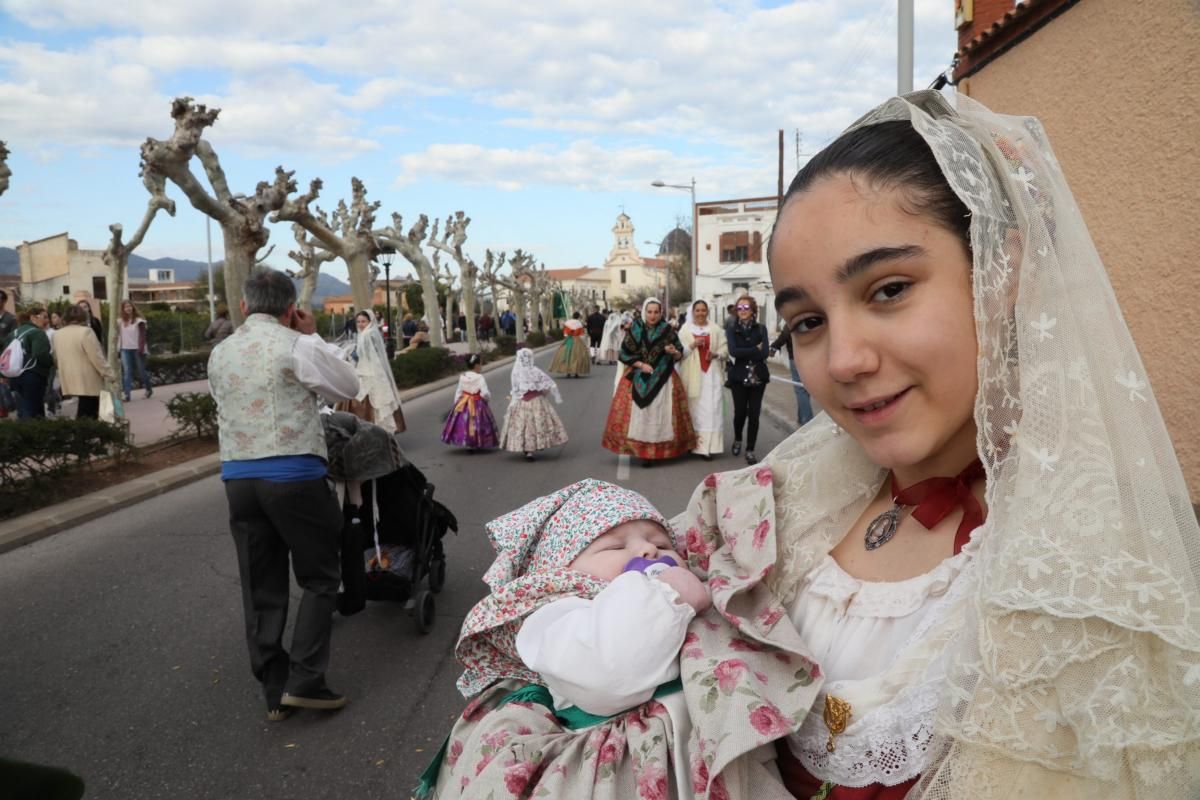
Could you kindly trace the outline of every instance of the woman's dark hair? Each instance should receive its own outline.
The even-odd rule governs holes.
[[[86,325],[88,321],[88,315],[83,309],[76,305],[71,305],[64,310],[63,317],[64,324],[69,325]]]
[[[360,311],[355,314],[356,319],[360,317],[364,318],[369,323],[372,321],[371,316],[368,312],[364,310],[365,311]]]
[[[699,305],[704,305],[707,311],[709,308],[707,302],[701,299],[693,302],[691,308],[694,310]]]
[[[758,307],[756,299],[749,294],[743,294],[738,297],[733,305],[736,312],[736,305],[740,304],[744,301],[748,301],[751,307],[752,313],[755,318],[757,317]]]
[[[785,195],[776,218],[776,227],[790,199],[807,191],[820,179],[842,173],[863,181],[875,189],[901,189],[901,207],[909,214],[929,217],[945,229],[959,237],[966,249],[970,251],[970,212],[949,186],[929,146],[908,121],[890,121],[866,126],[844,133],[807,163],[794,178]],[[772,247],[768,243],[768,264]]]
[[[476,353],[471,353],[468,357],[466,361],[466,365],[468,369],[472,369],[477,365],[481,364],[481,356]]]

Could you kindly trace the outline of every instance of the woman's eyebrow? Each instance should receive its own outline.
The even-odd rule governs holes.
[[[907,245],[896,247],[881,247],[871,249],[847,259],[834,275],[839,283],[847,283],[855,277],[878,263],[885,261],[904,260],[925,255],[927,251],[919,245]]]
[[[834,272],[837,282],[843,284],[881,262],[909,259],[927,255],[926,249],[918,245],[904,245],[906,246],[872,248],[849,258]],[[803,302],[808,296],[806,291],[796,286],[788,286],[780,289],[775,295],[774,306],[778,312],[786,303]]]

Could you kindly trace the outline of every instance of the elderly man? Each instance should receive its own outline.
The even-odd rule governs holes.
[[[338,349],[316,336],[315,316],[296,307],[296,287],[285,274],[269,269],[256,269],[246,281],[241,307],[247,321],[213,349],[208,366],[209,383],[218,405],[220,452],[232,533],[237,551],[252,672],[264,686],[269,721],[283,720],[294,707],[331,710],[345,706],[345,698],[328,687],[324,678],[330,655],[330,634],[340,576],[338,541],[343,516],[326,474],[326,447],[318,409],[318,395],[332,401],[353,399],[359,390],[355,370]],[[288,554],[297,581],[303,592],[295,623],[290,656],[282,644],[289,599]]]

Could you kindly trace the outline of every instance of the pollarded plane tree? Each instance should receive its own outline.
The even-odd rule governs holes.
[[[318,197],[323,184],[319,178],[312,181],[308,192],[287,200],[271,218],[271,222],[290,221],[302,226],[316,238],[322,247],[344,261],[347,267],[356,309],[371,309],[373,305],[374,281],[371,265],[373,260],[381,251],[381,247],[372,230],[375,223],[375,213],[380,206],[380,202],[367,203],[364,183],[356,177],[352,179],[352,193],[350,205],[341,199],[332,215],[328,216],[318,207],[314,213],[308,206]]]
[[[500,313],[499,304],[501,283],[497,279],[497,271],[505,265],[505,254],[502,250],[497,257],[489,248],[485,252],[485,262],[480,271],[480,282],[488,284],[492,305],[492,316],[497,319]]]
[[[289,251],[288,256],[299,265],[299,269],[289,271],[290,276],[301,281],[297,304],[306,310],[311,308],[311,299],[317,288],[321,265],[337,258],[335,254],[320,247],[315,239],[309,238],[308,231],[298,223],[293,223],[292,230],[299,249]],[[324,214],[318,207],[318,214]]]
[[[380,246],[390,247],[409,261],[417,272],[421,285],[426,318],[433,347],[445,347],[445,341],[437,295],[437,272],[422,249],[422,243],[428,235],[428,216],[421,214],[417,223],[412,226],[406,234],[402,232],[402,216],[398,213],[392,213],[392,226],[373,231]]]
[[[219,159],[209,142],[203,138],[204,130],[215,123],[220,110],[193,103],[189,96],[173,100],[171,115],[175,122],[175,130],[167,141],[147,138],[141,149],[144,174],[170,180],[185,194],[192,206],[217,222],[222,231],[224,243],[224,271],[232,321],[236,326],[244,320],[238,303],[246,277],[257,262],[257,254],[269,241],[269,231],[265,223],[267,215],[282,208],[289,194],[297,189],[292,173],[277,166],[273,182],[259,182],[253,195],[232,194]],[[192,171],[190,163],[193,156],[199,159],[212,190],[208,191]]]
[[[479,269],[475,262],[464,253],[463,246],[467,238],[467,229],[471,220],[461,210],[446,218],[443,236],[438,236],[438,222],[435,220],[429,243],[431,247],[446,253],[455,261],[458,266],[462,308],[467,321],[467,338],[470,351],[476,353],[481,351],[474,326]]]
[[[512,258],[508,260],[511,270],[510,276],[504,277],[497,274],[497,281],[508,289],[516,317],[516,337],[519,343],[523,342],[525,338],[527,307],[529,299],[529,291],[533,282],[531,273],[535,256],[517,248]]]
[[[533,311],[538,315],[539,321],[538,330],[544,333],[552,327],[552,302],[555,283],[548,275],[543,262],[536,268],[531,266],[528,272],[530,279],[530,287],[529,292]]]
[[[120,312],[125,292],[130,255],[143,241],[153,220],[160,210],[174,217],[176,209],[175,202],[165,195],[165,179],[161,175],[148,171],[143,163],[141,173],[143,183],[150,195],[142,220],[134,234],[127,242],[123,242],[123,227],[119,222],[109,226],[111,237],[102,256],[104,262],[108,268],[107,286],[108,296],[112,300],[108,305],[108,331],[107,358],[115,376],[121,374],[119,331]]]
[[[11,176],[11,170],[7,164],[7,159],[9,152],[5,142],[0,141],[0,196],[6,191],[9,185],[9,180]]]
[[[436,275],[440,282],[440,286],[444,288],[445,302],[442,312],[446,325],[448,338],[452,341],[456,338],[456,302],[458,291],[456,286],[457,276],[446,266],[441,263],[439,250],[434,250],[431,259]]]

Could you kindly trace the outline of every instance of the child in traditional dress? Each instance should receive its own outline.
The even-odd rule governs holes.
[[[453,408],[446,422],[442,435],[442,441],[447,444],[469,448],[471,450],[496,448],[498,444],[495,421],[489,406],[490,391],[482,374],[482,358],[477,354],[471,354],[467,361],[467,371],[460,376],[455,395]]]
[[[561,420],[546,395],[553,396],[555,403],[562,404],[562,397],[553,379],[535,365],[533,350],[523,347],[517,353],[511,376],[511,393],[500,439],[500,446],[509,451],[523,453],[526,459],[532,461],[534,452],[567,443],[568,436]]]
[[[669,523],[643,496],[624,488],[590,478],[534,501],[486,525],[498,557],[483,578],[493,591],[468,614],[455,653],[466,669],[457,684],[465,696],[473,698],[423,778],[417,796],[445,798],[528,797],[584,798],[691,797],[690,761],[685,752],[688,713],[680,692],[678,658],[691,620],[710,605],[708,589],[683,564]]]

